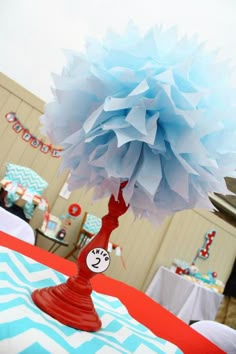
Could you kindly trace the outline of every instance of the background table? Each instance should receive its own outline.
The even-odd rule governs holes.
[[[201,353],[208,354],[223,354],[224,352],[186,324],[143,293],[132,287],[102,274],[98,274],[92,278],[91,282],[94,290],[98,292],[116,297],[126,306],[131,316],[148,328],[156,335],[169,341],[175,344],[186,354],[197,354]],[[60,257],[36,246],[33,246],[17,239],[9,236],[0,231],[0,246],[4,246],[21,253],[66,275],[71,276],[77,273],[77,268],[75,263]]]
[[[197,283],[192,282],[164,267],[160,267],[145,293],[156,301],[185,322],[188,323],[192,320],[214,320],[218,309],[223,297],[223,295],[205,287]]]
[[[35,240],[35,244],[37,244],[38,236],[39,235],[44,237],[48,239],[53,242],[53,243],[48,250],[48,252],[55,253],[60,246],[64,246],[68,247],[69,245],[70,244],[66,242],[63,240],[59,240],[61,239],[54,237],[56,236],[49,236],[39,229],[38,228],[34,231],[36,231]]]

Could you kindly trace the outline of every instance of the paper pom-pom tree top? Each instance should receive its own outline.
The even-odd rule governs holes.
[[[108,32],[104,41],[88,40],[84,53],[65,52],[68,60],[61,76],[54,75],[55,87],[55,101],[47,104],[42,121],[44,131],[50,138],[53,143],[64,146],[62,168],[70,169],[69,187],[75,189],[84,186],[94,189],[95,198],[111,195],[117,203],[114,210],[125,203],[137,217],[148,218],[151,222],[160,223],[166,216],[181,210],[197,207],[212,208],[207,193],[212,192],[226,193],[224,176],[234,176],[236,151],[235,106],[234,92],[230,83],[230,71],[225,63],[218,63],[214,54],[206,52],[203,45],[199,44],[196,37],[178,39],[176,28],[165,31],[160,28],[153,28],[142,36],[134,25],[130,25],[123,35]],[[94,240],[99,238],[106,228],[105,218],[102,223],[102,229]]]

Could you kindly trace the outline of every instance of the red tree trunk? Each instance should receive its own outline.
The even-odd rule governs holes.
[[[123,200],[122,189],[126,183],[122,183],[120,189],[117,201],[112,195],[110,198],[108,206],[109,212],[102,219],[102,227],[98,234],[81,251],[77,261],[78,269],[78,274],[70,278],[64,283],[56,286],[35,290],[32,294],[32,299],[37,306],[45,312],[65,325],[78,329],[88,331],[98,331],[101,327],[101,321],[95,309],[91,296],[92,289],[90,279],[96,274],[105,270],[109,263],[109,257],[106,251],[111,233],[119,225],[118,218],[127,211],[128,207]]]

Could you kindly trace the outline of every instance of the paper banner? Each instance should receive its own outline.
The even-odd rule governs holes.
[[[23,130],[23,127],[20,122],[17,121],[12,127],[14,131],[18,134],[19,133]]]
[[[54,148],[49,144],[46,144],[41,140],[32,135],[29,130],[22,125],[14,112],[10,112],[5,114],[5,117],[8,123],[13,123],[12,128],[17,134],[22,133],[22,139],[26,142],[30,143],[31,146],[36,149],[39,148],[42,153],[46,154],[50,152],[52,157],[58,158],[62,155],[61,154],[62,149],[58,149]]]
[[[61,151],[63,150],[59,149],[52,149],[51,154],[53,157],[58,158],[61,156]]]
[[[49,145],[42,143],[41,148],[40,146],[40,151],[46,154],[47,153],[49,152],[51,148],[50,145]]]
[[[10,123],[14,122],[16,120],[16,116],[14,112],[10,112],[5,115],[6,120]]]
[[[24,141],[29,142],[31,140],[32,136],[29,132],[28,130],[24,130],[22,137],[22,138]]]
[[[32,137],[31,144],[30,142],[31,146],[35,147],[33,148],[38,148],[41,144],[40,140],[36,139],[38,138]]]

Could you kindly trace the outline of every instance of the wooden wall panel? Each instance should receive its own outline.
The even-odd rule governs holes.
[[[31,147],[30,144],[22,140],[21,133],[17,134],[12,128],[13,123],[8,123],[5,118],[5,114],[11,111],[15,112],[19,120],[24,127],[29,129],[30,133],[41,139],[40,126],[39,118],[43,112],[44,102],[1,73],[0,74],[0,152],[0,179],[5,175],[6,162],[13,163],[29,167],[34,170],[49,183],[49,188],[45,191],[44,196],[49,201],[51,208],[57,198],[58,192],[63,184],[66,177],[65,173],[60,176],[58,174],[60,159],[51,157],[50,153],[44,154],[38,149]],[[43,215],[37,211],[31,221],[31,225],[35,228],[41,224]],[[49,142],[43,137],[46,143]]]
[[[4,103],[1,109],[0,114],[1,124],[0,139],[0,143],[1,151],[0,158],[1,174],[4,173],[5,163],[8,157],[7,157],[10,150],[13,145],[14,145],[17,138],[17,134],[12,130],[12,128],[5,118],[5,114],[11,111],[17,111],[17,110],[21,103],[20,99],[12,94],[9,94],[8,98],[7,99]]]
[[[120,258],[114,255],[112,258],[112,263],[105,274],[107,274],[133,286],[141,290],[144,290],[144,286],[153,260],[158,252],[166,231],[171,219],[167,219],[161,226],[157,227],[152,226],[147,220],[135,220],[131,212],[121,218],[120,227],[113,234],[111,238],[112,241],[123,246],[123,257],[126,265],[126,269],[123,268]]]
[[[7,100],[8,100],[8,98],[10,94],[6,89],[0,86],[0,110],[2,110],[2,108]]]

